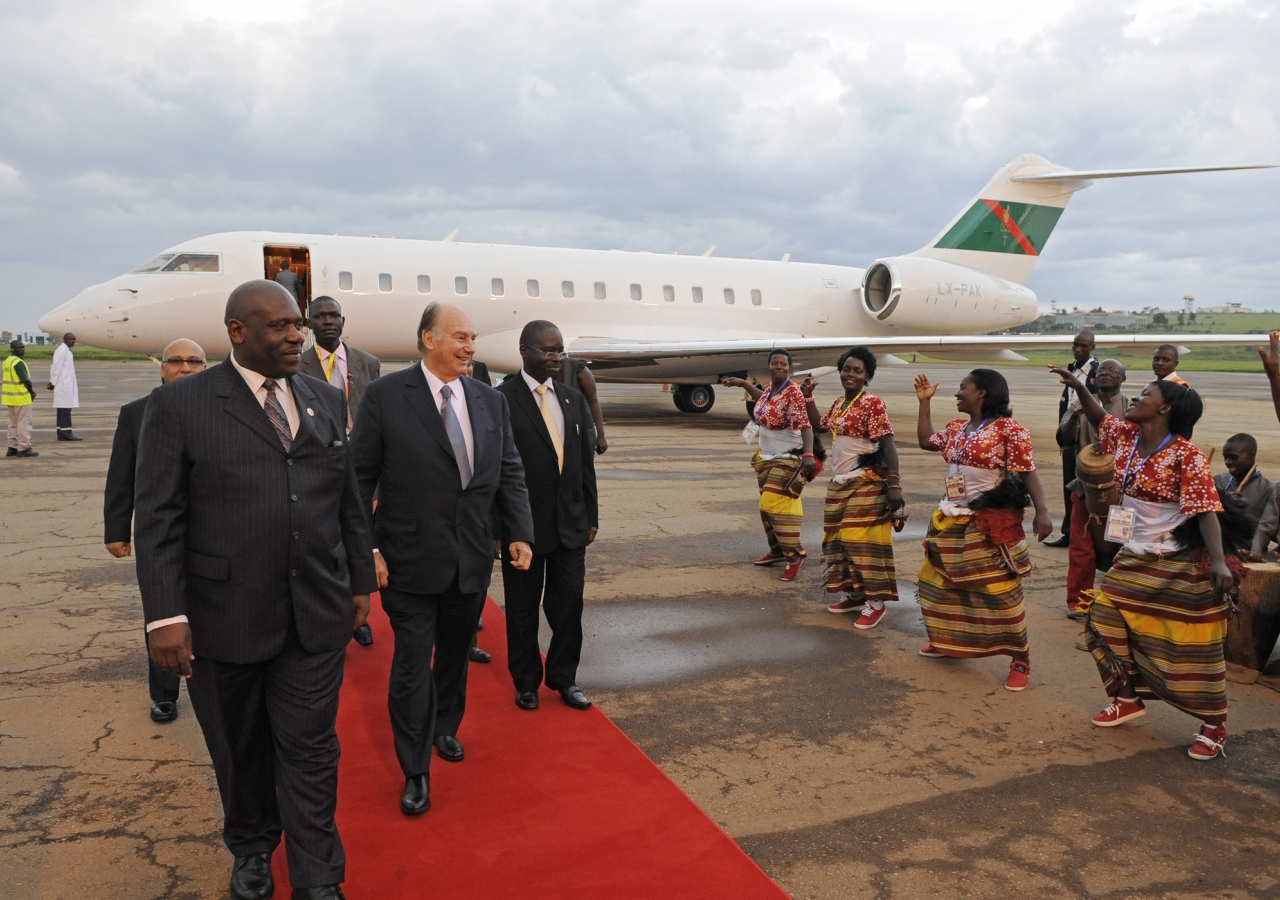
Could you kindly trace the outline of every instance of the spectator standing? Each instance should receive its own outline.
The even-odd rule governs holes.
[[[72,427],[72,409],[78,408],[78,388],[72,349],[78,341],[73,333],[66,333],[61,344],[55,349],[51,365],[47,389],[53,392],[57,429],[57,441],[81,441],[82,439],[74,435]]]
[[[1187,382],[1179,376],[1176,370],[1180,360],[1178,348],[1171,344],[1162,344],[1153,352],[1152,369],[1157,380],[1166,380],[1184,386],[1190,386]]]
[[[1081,331],[1074,337],[1072,347],[1073,361],[1067,365],[1067,370],[1079,376],[1091,394],[1096,390],[1096,379],[1099,363],[1093,356],[1096,343],[1093,332]],[[1044,546],[1061,548],[1069,545],[1071,539],[1070,525],[1072,506],[1072,492],[1067,486],[1075,480],[1075,464],[1078,451],[1072,446],[1060,445],[1064,506],[1064,514],[1061,525],[1061,536],[1053,541],[1044,541]],[[1078,402],[1071,387],[1065,387],[1059,401],[1058,416],[1060,422],[1073,401]]]
[[[36,392],[32,383],[29,368],[25,361],[25,344],[20,340],[12,340],[10,344],[10,355],[4,360],[3,373],[2,402],[8,413],[7,448],[6,457],[35,457],[40,454],[32,448],[32,406]]]

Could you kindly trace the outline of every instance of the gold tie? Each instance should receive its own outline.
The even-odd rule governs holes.
[[[535,390],[540,398],[540,410],[552,442],[557,454],[558,470],[563,471],[564,454],[563,443],[555,420],[552,414],[550,404],[556,401],[550,400],[556,395],[544,384],[538,386]]]

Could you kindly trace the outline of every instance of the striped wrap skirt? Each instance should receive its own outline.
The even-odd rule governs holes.
[[[898,600],[892,541],[893,530],[888,505],[885,477],[873,472],[868,472],[842,486],[833,480],[828,484],[824,505],[823,557],[826,570],[826,590],[830,593],[844,593],[852,597],[881,602]]]
[[[1217,596],[1212,586],[1206,554],[1200,550],[1163,557],[1121,549],[1098,590],[1085,593],[1087,642],[1108,693],[1113,696],[1126,680],[1142,698],[1162,700],[1180,710],[1200,719],[1225,717],[1227,709],[1224,645],[1228,621],[1228,601]]]
[[[935,509],[924,543],[925,555],[918,581],[920,605],[931,645],[949,657],[970,658],[1003,655],[1026,659],[1029,651],[1021,579],[1031,571],[1030,556],[1025,539],[1012,544],[995,545],[970,516],[950,517]]]
[[[801,457],[783,456],[766,460],[758,450],[751,460],[756,473],[760,494],[759,509],[770,552],[790,557],[805,553],[800,541],[803,508],[800,495],[806,482],[803,474],[797,474],[793,482],[792,475],[800,467]]]

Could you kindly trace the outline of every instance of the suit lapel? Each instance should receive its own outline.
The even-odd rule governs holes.
[[[514,404],[528,420],[535,431],[550,449],[554,450],[554,445],[551,439],[548,428],[542,416],[537,397],[529,388],[522,374],[514,379],[516,399]]]
[[[456,382],[462,386],[466,399],[472,434],[472,467],[473,475],[482,456],[482,451],[488,424],[487,415],[484,410],[485,405],[480,396],[480,383],[471,378],[463,376]]]
[[[450,457],[455,456],[439,411],[435,405],[431,390],[420,365],[414,365],[405,386],[406,400],[431,435]],[[470,396],[467,402],[470,406]]]
[[[289,379],[289,384],[293,392],[293,398],[299,417],[299,428],[293,442],[293,448],[297,447],[308,440],[318,440],[313,412],[318,403],[317,399],[303,378],[294,377]],[[345,434],[345,422],[341,431]]]
[[[285,454],[284,448],[264,409],[258,403],[247,385],[228,357],[217,369],[217,396],[223,400],[223,409],[231,416],[261,437],[280,453]]]
[[[562,382],[555,380],[554,385],[560,408],[563,414],[564,432],[562,439],[567,459],[568,446],[577,441],[581,424],[577,420],[574,406],[571,401],[569,390]]]

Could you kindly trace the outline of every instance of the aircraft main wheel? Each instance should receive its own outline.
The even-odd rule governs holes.
[[[714,389],[709,385],[692,385],[684,392],[685,404],[689,412],[701,414],[708,412],[714,405],[715,398]]]
[[[689,409],[687,408],[685,394],[683,388],[677,386],[671,393],[673,401],[677,409],[682,412],[689,412]]]

